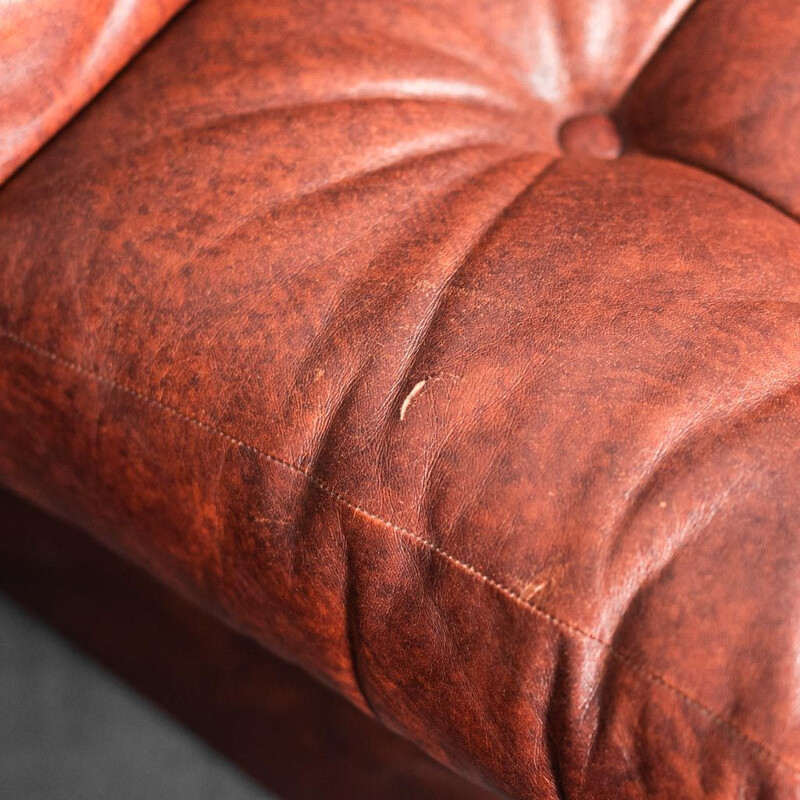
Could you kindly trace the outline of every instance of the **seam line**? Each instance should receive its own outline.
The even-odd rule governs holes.
[[[755,738],[731,719],[722,716],[677,684],[621,651],[597,635],[557,616],[546,608],[535,603],[469,564],[459,559],[414,531],[398,525],[373,513],[325,483],[304,467],[262,450],[217,427],[102,373],[60,356],[0,326],[0,337],[16,345],[66,369],[135,398],[144,403],[158,408],[170,415],[223,439],[243,450],[248,451],[303,476],[311,483],[342,505],[361,516],[390,529],[430,551],[463,572],[477,579],[516,604],[557,628],[602,646],[615,660],[624,665],[646,682],[663,687],[718,726],[732,735],[766,760],[796,776],[800,776],[800,767],[787,760],[779,751]]]

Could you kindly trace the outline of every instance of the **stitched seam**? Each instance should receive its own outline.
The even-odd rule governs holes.
[[[452,565],[500,593],[519,606],[531,612],[558,628],[600,645],[613,657],[647,682],[664,687],[711,721],[734,736],[767,760],[795,775],[800,775],[800,769],[772,747],[759,741],[733,721],[722,716],[668,678],[657,673],[596,635],[567,620],[562,619],[469,564],[459,559],[419,534],[389,521],[367,510],[318,478],[306,468],[262,450],[215,426],[97,371],[57,355],[27,340],[0,325],[0,336],[22,348],[63,367],[160,409],[168,414],[221,438],[243,450],[248,451],[301,475],[339,503],[367,519],[388,528],[422,546]]]

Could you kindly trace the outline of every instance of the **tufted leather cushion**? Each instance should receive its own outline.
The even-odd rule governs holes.
[[[285,2],[202,0],[194,4],[65,131],[0,190],[0,478],[5,485],[83,527],[326,683],[463,774],[507,796],[522,798],[792,798],[800,791],[798,644],[800,421],[800,173],[800,6],[793,0],[577,1]]]

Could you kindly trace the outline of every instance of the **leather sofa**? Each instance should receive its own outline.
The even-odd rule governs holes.
[[[198,0],[179,12],[179,0],[0,0],[0,420],[0,484],[62,523],[4,497],[1,584],[176,707],[254,772],[287,742],[242,719],[243,708],[298,732],[309,762],[275,759],[285,796],[779,799],[800,797],[800,5],[794,0],[238,0]],[[217,724],[238,705],[239,721],[228,739]]]

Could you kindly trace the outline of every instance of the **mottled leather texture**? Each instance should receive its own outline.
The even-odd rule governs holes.
[[[463,776],[505,797],[540,799],[730,798],[784,800],[800,794],[800,499],[800,224],[800,5],[794,0],[499,0],[227,2],[199,0],[182,13],[81,115],[0,189],[0,482],[86,531],[319,680]]]

